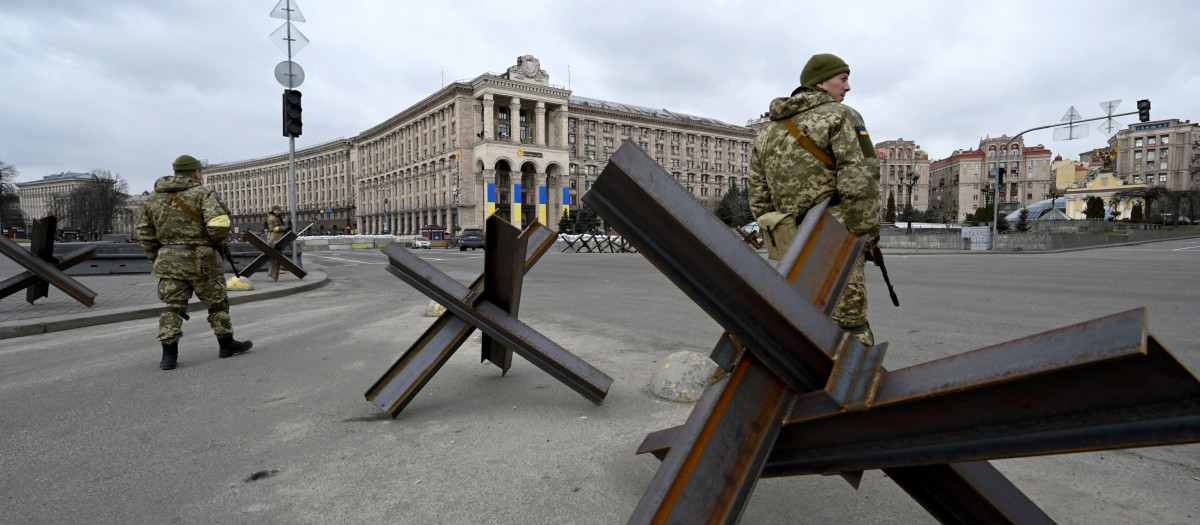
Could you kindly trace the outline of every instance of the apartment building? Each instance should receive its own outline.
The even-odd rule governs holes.
[[[1145,184],[1152,187],[1161,186],[1171,190],[1183,190],[1200,189],[1200,125],[1176,119],[1163,120],[1132,124],[1109,139],[1109,147],[1119,147],[1114,168],[1115,176],[1127,184]]]
[[[1013,140],[1006,136],[981,139],[978,149],[957,150],[949,157],[931,163],[931,200],[943,199],[951,219],[959,222],[996,199],[1000,215],[1010,213],[1020,208],[1047,198],[1054,183],[1051,152],[1042,145],[1026,147],[1022,138]],[[995,171],[1003,166],[1007,173],[997,196]]]
[[[895,209],[898,215],[909,203],[916,210],[940,209],[944,204],[931,193],[930,162],[928,155],[913,141],[899,139],[880,142],[875,145],[880,163],[881,214],[886,214],[888,197],[894,198]]]

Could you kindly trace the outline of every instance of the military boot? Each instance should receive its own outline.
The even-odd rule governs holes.
[[[226,358],[241,354],[250,349],[254,344],[250,341],[241,342],[234,340],[232,334],[224,337],[218,338],[220,347],[219,358]]]
[[[163,370],[171,370],[176,368],[178,351],[178,342],[172,343],[162,343],[163,354],[160,363],[160,368]]]

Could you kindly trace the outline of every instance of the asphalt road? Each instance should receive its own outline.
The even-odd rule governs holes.
[[[201,317],[187,323],[177,371],[159,372],[154,319],[6,340],[0,347],[0,523],[624,523],[659,465],[653,457],[632,455],[646,433],[684,422],[692,406],[657,400],[646,389],[656,365],[674,350],[709,351],[722,330],[638,254],[547,254],[525,279],[520,319],[616,379],[603,405],[594,405],[517,356],[507,377],[477,359],[477,343],[467,343],[394,421],[363,399],[363,393],[433,320],[422,315],[428,300],[384,270],[385,257],[377,252],[306,253],[305,264],[328,272],[331,284],[301,295],[237,306],[232,311],[237,337],[253,339],[256,347],[246,355],[218,361],[216,344]],[[903,307],[892,308],[877,270],[868,268],[872,323],[878,340],[891,342],[885,366],[892,370],[1137,307],[1148,308],[1150,331],[1193,371],[1200,370],[1200,348],[1194,323],[1200,308],[1200,239],[1054,254],[892,256],[887,261]],[[1200,445],[1177,446],[1008,460],[993,462],[1060,523],[1197,523],[1200,509]],[[932,519],[878,471],[868,472],[857,492],[837,476],[769,479],[759,482],[742,523],[929,523]],[[418,253],[459,281],[468,282],[482,270],[484,253],[434,249]]]

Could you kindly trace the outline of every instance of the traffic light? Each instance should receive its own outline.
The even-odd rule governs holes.
[[[1006,168],[1000,166],[997,170],[997,185],[1004,184],[1004,176],[1006,172]]]
[[[1137,107],[1139,115],[1140,122],[1148,122],[1150,119],[1150,113],[1151,105],[1150,100],[1147,99],[1143,100],[1139,100],[1137,103]]]
[[[297,90],[284,90],[282,107],[283,111],[283,136],[288,137],[299,137],[302,133],[302,110],[301,103],[302,93]]]

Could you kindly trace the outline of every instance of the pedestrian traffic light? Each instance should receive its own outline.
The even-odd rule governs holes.
[[[302,133],[302,110],[301,103],[302,93],[297,90],[284,90],[283,95],[283,116],[282,120],[283,124],[283,136],[288,137],[299,137]]]
[[[997,184],[1004,184],[1004,176],[1006,172],[1006,168],[1000,167],[997,170]]]
[[[1143,100],[1139,100],[1137,104],[1140,122],[1146,122],[1150,120],[1150,113],[1151,105],[1150,100],[1147,99]]]

